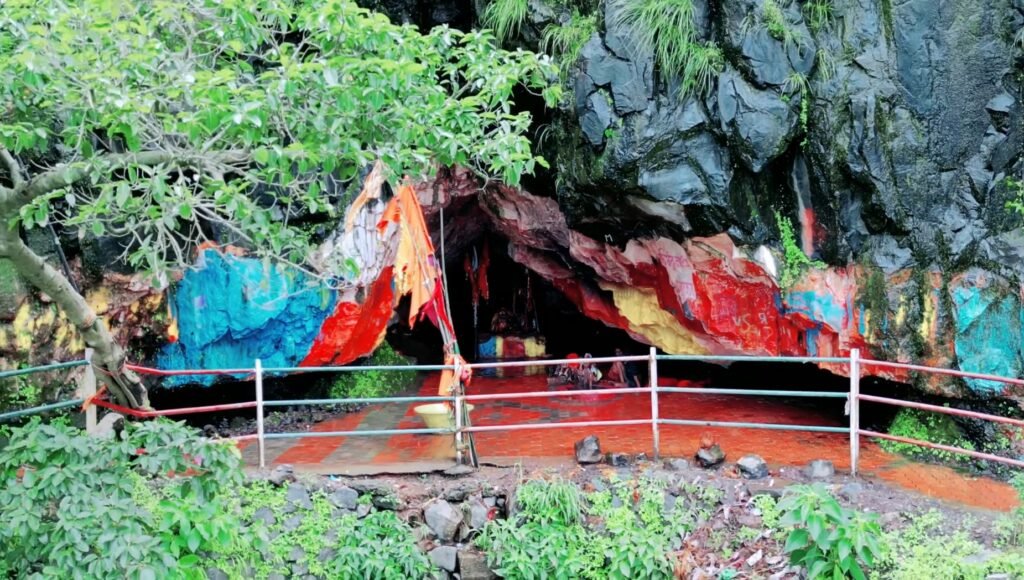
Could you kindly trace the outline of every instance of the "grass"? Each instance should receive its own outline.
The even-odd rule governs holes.
[[[558,58],[560,65],[560,73],[563,79],[567,79],[572,68],[578,59],[583,47],[598,29],[596,15],[583,16],[575,9],[568,23],[561,24],[551,24],[544,29],[542,43],[543,50]]]
[[[810,0],[803,5],[803,10],[809,25],[814,32],[818,32],[830,26],[833,21],[833,8],[831,0]]]
[[[485,26],[493,30],[498,40],[504,42],[516,36],[525,20],[528,10],[528,0],[491,0],[485,9],[482,19]]]
[[[611,0],[616,10],[615,24],[631,29],[633,41],[642,49],[652,51],[659,67],[668,75],[680,77],[683,94],[707,91],[715,78],[724,68],[724,60],[721,50],[711,42],[698,42],[693,0]]]
[[[777,0],[764,0],[759,12],[749,14],[743,19],[742,27],[745,32],[756,25],[764,27],[768,34],[788,46],[795,43],[800,44],[803,40],[801,34],[791,26],[782,7]]]

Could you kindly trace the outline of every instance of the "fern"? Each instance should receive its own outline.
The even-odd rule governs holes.
[[[595,15],[582,16],[575,9],[569,22],[564,24],[552,24],[547,26],[543,33],[542,46],[544,51],[559,58],[561,76],[563,80],[567,79],[585,44],[597,30],[597,21]]]
[[[658,65],[666,74],[680,76],[683,95],[708,90],[714,78],[723,70],[724,60],[720,49],[712,43],[698,43],[693,0],[611,0],[615,8],[615,24],[632,30],[633,41],[642,49],[652,51]]]
[[[505,42],[515,37],[518,33],[527,16],[528,8],[528,0],[491,0],[484,11],[482,19],[485,26],[492,29],[499,41]]]

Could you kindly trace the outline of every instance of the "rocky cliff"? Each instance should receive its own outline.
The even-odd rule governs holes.
[[[593,17],[594,29],[563,66],[568,98],[559,110],[536,111],[539,150],[554,163],[552,171],[526,183],[530,192],[479,186],[466,172],[449,172],[418,190],[436,234],[438,206],[445,205],[450,214],[448,252],[453,257],[485,229],[499,232],[509,239],[512,257],[554,283],[588,315],[667,352],[844,355],[857,346],[881,358],[1016,376],[1024,373],[1024,232],[1020,213],[1006,207],[1019,193],[1013,179],[1021,177],[1021,31],[1024,27],[1024,3],[1019,0],[798,0],[693,0],[694,38],[720,51],[720,61],[705,89],[688,91],[620,13],[624,4],[530,0],[527,20],[511,43],[539,51],[544,30],[572,25],[581,15]],[[335,296],[308,295],[240,331],[229,324],[211,329],[200,311],[181,313],[179,342],[161,351],[164,362],[210,350],[223,364],[264,349],[249,343],[271,336],[282,364],[299,364],[330,332]],[[391,1],[370,3],[397,19],[421,25],[477,26],[488,3]],[[172,299],[178,312],[210,303],[201,289],[217,288],[216,259],[207,259],[199,270],[187,273]],[[915,381],[924,389],[954,395],[997,394],[1002,387],[987,381],[950,382],[877,372],[892,379]],[[0,347],[12,359],[26,350],[5,337],[32,331],[18,326],[18,302],[0,333]],[[231,310],[233,302],[221,295],[217,308]],[[165,308],[147,298],[148,312]],[[305,322],[293,333],[295,312]],[[246,352],[231,347],[243,336]],[[827,17],[811,10],[827,5]]]

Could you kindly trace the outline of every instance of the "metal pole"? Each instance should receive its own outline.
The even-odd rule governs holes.
[[[859,414],[860,378],[860,356],[859,349],[855,348],[850,351],[850,386],[849,403],[850,425],[850,442],[851,474],[856,476],[859,456],[859,431],[860,427]]]
[[[262,468],[266,467],[265,454],[264,421],[263,392],[263,373],[261,359],[255,359],[255,380],[256,400],[257,436],[259,460],[259,467]]]
[[[455,429],[456,465],[463,465],[462,443],[463,439],[462,435],[463,425],[462,415],[463,409],[463,401],[461,396],[456,392],[454,399]]]
[[[94,369],[91,362],[85,367],[85,373],[82,381],[81,398],[88,401],[95,396],[97,390],[96,377]],[[97,410],[95,404],[89,404],[85,412],[86,433],[90,435],[96,433],[97,423]],[[92,348],[86,348],[85,353],[85,361],[91,361],[93,350]]]
[[[658,460],[660,456],[659,410],[658,397],[658,388],[657,353],[656,348],[652,346],[650,349],[649,368],[649,383],[651,391],[651,421],[653,444],[653,454],[654,460]]]

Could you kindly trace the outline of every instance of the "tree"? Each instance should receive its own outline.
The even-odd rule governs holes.
[[[138,378],[123,368],[124,352],[67,277],[23,243],[19,230],[55,224],[94,236],[112,235],[128,241],[123,259],[160,281],[172,270],[189,266],[194,247],[218,231],[218,242],[244,245],[259,257],[284,262],[343,284],[344,268],[313,271],[304,261],[312,244],[309,234],[291,219],[298,214],[336,215],[328,194],[378,159],[391,179],[429,177],[439,166],[466,165],[486,179],[496,178],[513,185],[543,160],[532,155],[527,133],[531,116],[512,110],[513,91],[519,88],[541,95],[550,106],[559,99],[553,63],[533,53],[500,51],[489,31],[465,33],[441,27],[423,35],[411,26],[399,26],[346,0],[8,0],[0,10],[0,221],[0,256],[8,257],[22,276],[52,298],[81,330],[113,395],[124,404],[148,406],[146,391]]]

